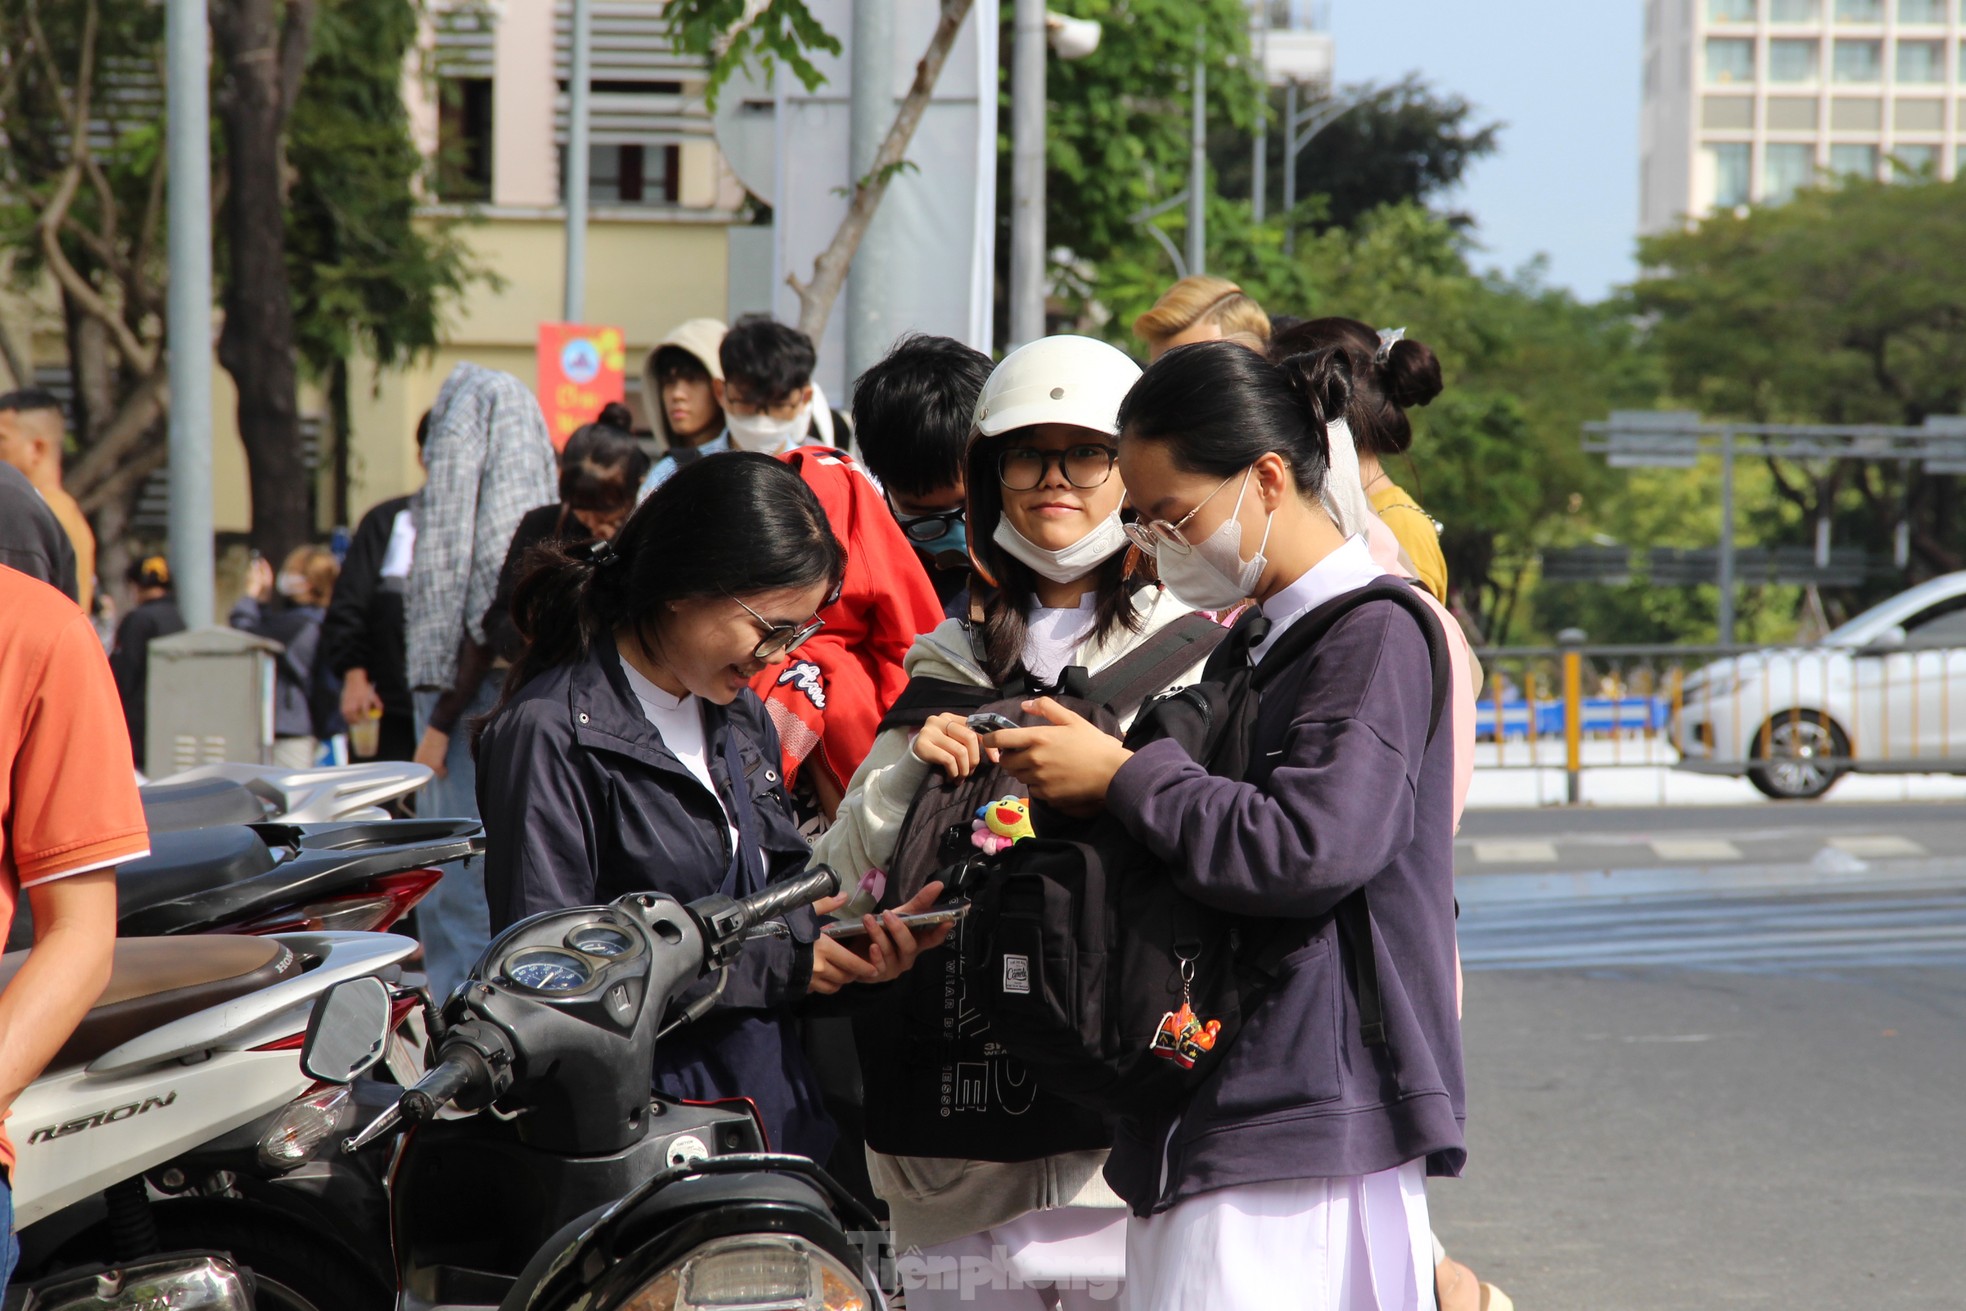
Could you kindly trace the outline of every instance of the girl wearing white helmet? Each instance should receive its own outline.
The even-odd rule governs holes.
[[[888,1203],[911,1309],[1080,1307],[1106,1304],[1125,1272],[1125,1209],[1101,1177],[1108,1141],[1103,1121],[1031,1091],[1027,1074],[976,1035],[975,1050],[961,1050],[967,1031],[941,1044],[864,1012],[855,1019],[866,1086],[870,1173],[876,1191]],[[1116,348],[1089,338],[1060,335],[1024,345],[995,367],[979,399],[967,461],[969,549],[977,569],[979,602],[970,620],[950,620],[919,639],[905,660],[909,676],[983,688],[1049,690],[1069,666],[1097,674],[1191,610],[1133,567],[1120,513],[1125,490],[1117,470],[1117,413],[1141,369]],[[904,726],[885,729],[853,779],[835,824],[815,846],[814,858],[845,872],[885,869],[893,856],[912,800],[933,769],[963,777],[983,762],[981,742],[959,714],[940,714],[913,731]],[[911,1126],[949,1127],[949,1139],[977,1159],[884,1153],[876,1148],[908,1139]],[[928,954],[896,988],[945,988],[945,950]],[[936,1099],[917,1095],[924,1083],[896,1077],[900,1062],[944,1068],[948,1091]],[[1196,681],[1199,663],[1174,684]]]

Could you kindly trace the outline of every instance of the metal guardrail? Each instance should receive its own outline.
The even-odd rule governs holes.
[[[1966,773],[1966,647],[1912,645],[1873,648],[1629,645],[1484,648],[1475,653],[1486,676],[1476,711],[1477,768],[1565,769],[1570,802],[1579,800],[1581,772],[1587,768],[1658,767],[1749,777],[1764,793],[1801,797],[1818,795],[1845,773]]]

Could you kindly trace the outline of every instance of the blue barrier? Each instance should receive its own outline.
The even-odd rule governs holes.
[[[1582,704],[1582,732],[1588,736],[1665,730],[1670,720],[1670,703],[1666,697],[1586,698]],[[1560,739],[1564,732],[1564,707],[1560,700],[1538,701],[1533,718],[1527,700],[1505,700],[1500,705],[1501,732],[1504,740],[1525,740],[1531,737]],[[1496,703],[1491,699],[1477,703],[1476,730],[1477,740],[1492,741],[1496,740]]]

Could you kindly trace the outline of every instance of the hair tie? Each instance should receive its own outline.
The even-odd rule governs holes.
[[[598,570],[607,568],[620,562],[623,557],[613,548],[612,543],[604,540],[590,542],[576,548],[584,559]]]
[[[1388,362],[1393,347],[1406,337],[1406,327],[1379,329],[1377,333],[1379,344],[1375,356],[1375,364],[1382,367]]]

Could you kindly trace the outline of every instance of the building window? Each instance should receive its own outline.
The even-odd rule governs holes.
[[[492,193],[493,117],[493,84],[491,78],[440,78],[438,92],[438,146],[435,187],[439,200],[469,202],[490,200]]]
[[[1943,83],[1946,79],[1946,59],[1944,45],[1941,41],[1920,41],[1902,40],[1897,43],[1896,60],[1896,76],[1899,83],[1932,84]]]
[[[1947,0],[1898,0],[1897,14],[1900,24],[1944,25],[1946,21]]]
[[[1766,146],[1764,158],[1764,199],[1772,203],[1784,202],[1813,181],[1816,169],[1815,147],[1809,144],[1791,143],[1774,143]]]
[[[1776,83],[1803,83],[1816,81],[1819,76],[1820,42],[1813,40],[1787,40],[1777,39],[1770,42],[1769,81]]]
[[[1821,0],[1771,0],[1770,19],[1776,23],[1812,23],[1818,21],[1821,15]]]
[[[679,146],[654,144],[596,144],[589,147],[589,202],[600,205],[675,205],[678,199],[680,151]]]
[[[1882,80],[1881,42],[1873,40],[1855,40],[1841,39],[1834,43],[1834,79],[1841,83],[1874,83]]]
[[[1712,160],[1714,180],[1714,206],[1720,209],[1728,209],[1747,204],[1751,198],[1751,182],[1752,147],[1746,143],[1722,143],[1709,145],[1705,148]]]
[[[1938,176],[1938,146],[1929,144],[1898,144],[1891,150],[1893,180],[1904,181],[1926,176],[1934,178]]]
[[[1756,20],[1757,0],[1708,0],[1708,21],[1716,23],[1750,23]]]
[[[1879,152],[1875,145],[1835,144],[1830,149],[1830,170],[1840,176],[1854,176],[1875,181],[1878,172]]]
[[[1866,23],[1882,23],[1884,16],[1884,7],[1883,0],[1836,0],[1835,13],[1836,19],[1841,22]]]
[[[1754,42],[1748,39],[1714,38],[1706,41],[1706,80],[1709,85],[1720,85],[1754,81]]]

